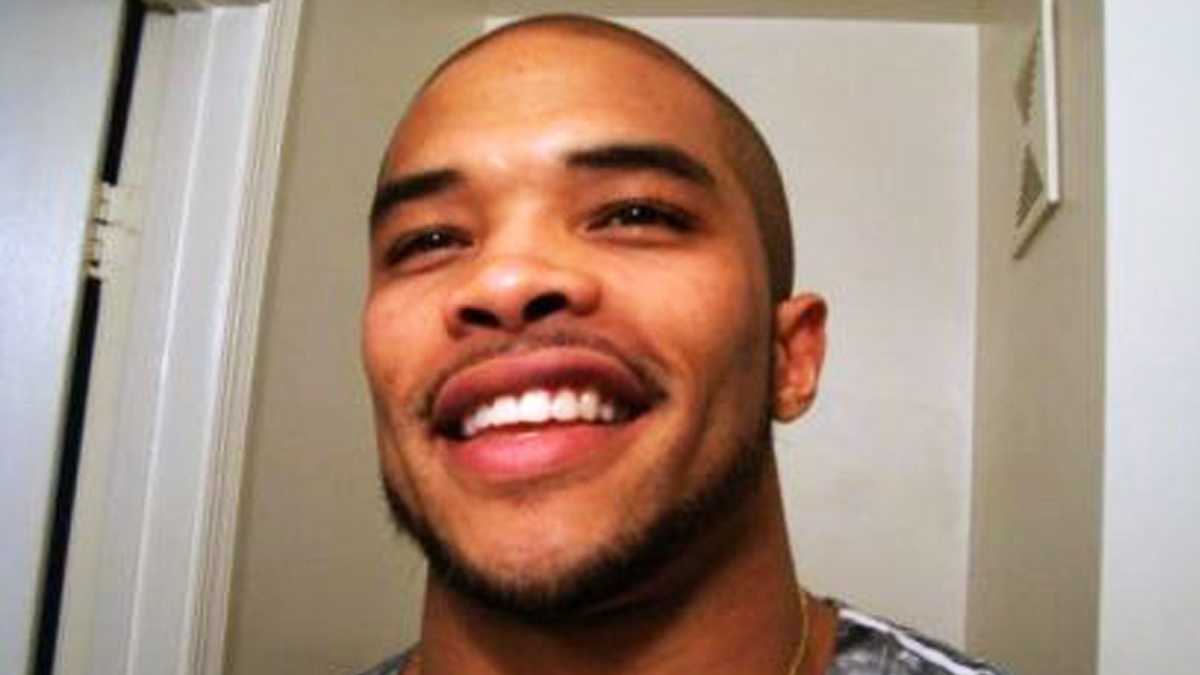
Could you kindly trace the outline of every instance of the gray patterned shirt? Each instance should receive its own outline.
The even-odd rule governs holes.
[[[967,657],[950,647],[923,636],[914,631],[871,616],[835,602],[838,612],[838,623],[835,653],[826,675],[1005,675],[1002,671]],[[380,664],[360,675],[400,675],[408,661],[409,652],[404,652]]]

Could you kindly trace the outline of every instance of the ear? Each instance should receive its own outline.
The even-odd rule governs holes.
[[[776,420],[783,422],[794,420],[808,409],[815,397],[825,351],[825,327],[827,308],[824,300],[815,294],[803,293],[782,301],[776,306],[773,348],[773,414]]]

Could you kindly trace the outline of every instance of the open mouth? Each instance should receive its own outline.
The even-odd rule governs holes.
[[[527,430],[542,426],[577,423],[596,424],[614,424],[623,422],[631,418],[634,412],[629,406],[613,398],[604,397],[594,388],[579,390],[571,388],[562,388],[555,391],[539,388],[535,388],[516,395],[504,394],[475,408],[454,425],[453,434],[456,438],[469,439],[489,430]]]
[[[434,400],[433,425],[436,433],[452,441],[466,441],[498,433],[526,432],[572,425],[621,425],[647,412],[662,397],[657,388],[616,358],[589,349],[555,347],[518,355],[499,357],[467,368],[448,379]]]

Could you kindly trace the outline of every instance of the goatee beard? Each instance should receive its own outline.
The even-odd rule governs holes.
[[[412,537],[422,549],[434,574],[449,588],[487,608],[531,624],[560,624],[594,618],[597,613],[609,610],[613,602],[661,576],[673,561],[687,560],[687,553],[705,533],[715,530],[723,520],[734,516],[740,506],[761,487],[772,453],[769,416],[763,415],[753,439],[740,439],[728,465],[692,495],[673,506],[644,528],[623,534],[583,562],[554,578],[517,582],[505,580],[471,564],[424,519],[416,516],[384,478],[384,493],[398,529]]]

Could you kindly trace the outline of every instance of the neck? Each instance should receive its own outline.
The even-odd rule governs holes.
[[[759,488],[731,515],[692,546],[681,560],[653,583],[660,592],[646,591],[621,607],[581,621],[566,622],[562,625],[531,625],[512,616],[481,607],[431,576],[427,586],[420,649],[421,675],[476,675],[622,672],[640,675],[708,673],[736,673],[750,675],[782,675],[791,667],[804,626],[799,587],[793,571],[776,471],[772,460]]]

